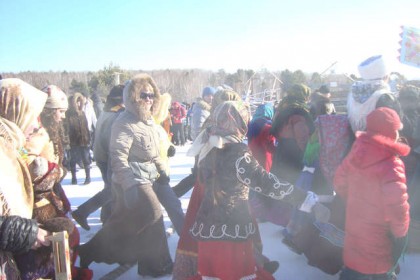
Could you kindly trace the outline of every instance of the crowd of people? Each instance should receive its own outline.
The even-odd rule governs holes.
[[[162,93],[150,74],[138,74],[124,84],[113,86],[103,107],[98,96],[87,97],[77,92],[68,96],[57,86],[51,84],[40,90],[19,79],[7,78],[0,80],[0,130],[1,176],[0,256],[1,266],[0,275],[6,279],[54,278],[53,254],[49,237],[53,232],[66,231],[69,235],[71,271],[73,279],[90,279],[94,277],[89,267],[92,262],[112,264],[137,264],[138,275],[156,277],[172,274],[173,279],[272,279],[280,264],[264,256],[258,225],[261,220],[282,226],[283,241],[294,253],[305,254],[309,264],[331,274],[340,273],[340,280],[397,279],[399,259],[406,251],[410,225],[420,223],[419,161],[420,129],[420,88],[407,84],[396,92],[391,92],[388,82],[389,72],[381,56],[372,56],[358,66],[361,79],[353,83],[347,99],[347,114],[338,114],[332,101],[329,87],[325,84],[314,91],[304,84],[294,84],[287,89],[283,98],[277,102],[260,104],[252,115],[249,104],[234,89],[224,86],[203,88],[201,95],[191,106],[172,99],[170,93]],[[73,211],[60,183],[70,169],[72,184],[77,184],[77,165],[85,172],[84,186],[91,183],[90,168],[94,159],[102,174],[104,188]],[[169,162],[176,152],[176,146],[184,146],[188,140],[192,142],[187,154],[196,159],[190,175],[171,188]],[[79,232],[73,221],[86,230],[91,230],[86,218],[101,207],[102,228],[85,244],[79,244]],[[174,261],[169,252],[161,206],[167,211],[179,239]],[[187,212],[183,212],[179,198],[192,189]],[[79,256],[80,267],[74,266]]]

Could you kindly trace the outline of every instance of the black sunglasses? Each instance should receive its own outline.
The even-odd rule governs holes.
[[[147,93],[143,92],[140,94],[140,98],[143,99],[148,99],[146,98],[152,99],[156,96],[155,95],[154,93]]]

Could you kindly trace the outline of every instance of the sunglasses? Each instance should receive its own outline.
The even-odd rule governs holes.
[[[147,93],[143,92],[140,94],[140,98],[145,100],[148,99],[152,99],[156,96],[155,95],[154,93]]]

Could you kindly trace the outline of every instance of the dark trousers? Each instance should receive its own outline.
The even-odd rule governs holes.
[[[83,168],[90,168],[90,160],[89,147],[73,146],[70,149],[70,169],[73,171],[77,170],[76,169],[76,165],[80,160],[83,164]]]
[[[183,124],[181,123],[177,124],[173,124],[171,129],[172,129],[173,134],[172,138],[172,142],[176,145],[183,145],[185,144],[185,140]]]

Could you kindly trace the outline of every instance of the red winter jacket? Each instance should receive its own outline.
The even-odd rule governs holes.
[[[186,109],[178,102],[173,102],[170,112],[172,119],[172,123],[174,124],[178,124],[182,123],[182,121],[186,116]]]
[[[364,274],[380,274],[388,272],[393,267],[392,254],[392,242],[391,235],[398,238],[407,235],[409,223],[409,208],[404,165],[398,155],[407,155],[410,149],[407,145],[394,142],[390,139],[377,135],[373,135],[363,132],[359,132],[350,152],[336,171],[334,182],[335,190],[347,202],[346,211],[345,237],[343,257],[345,266]]]

